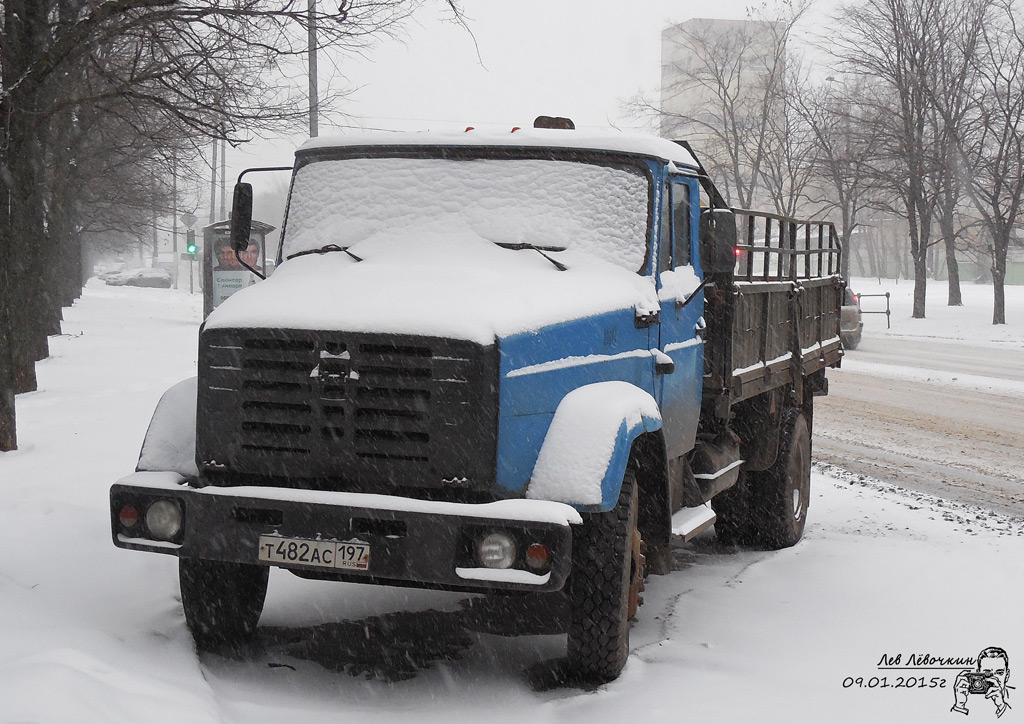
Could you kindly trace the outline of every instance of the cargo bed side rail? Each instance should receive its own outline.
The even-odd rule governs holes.
[[[802,380],[828,366],[836,366],[842,357],[839,330],[843,285],[840,275],[841,243],[834,225],[830,222],[796,219],[762,211],[734,210],[737,218],[738,243],[732,321],[731,374],[727,384],[731,404],[785,385],[792,385],[799,400],[802,396]]]
[[[841,243],[833,223],[825,221],[795,219],[768,212],[735,209],[738,235],[736,281],[793,281],[831,276],[840,274]]]

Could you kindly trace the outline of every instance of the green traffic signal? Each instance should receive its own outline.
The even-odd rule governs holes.
[[[195,239],[195,232],[192,230],[188,230],[186,234],[186,250],[188,254],[195,256],[197,249],[197,245]]]

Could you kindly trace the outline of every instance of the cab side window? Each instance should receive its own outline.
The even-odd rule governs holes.
[[[690,200],[690,187],[684,183],[674,183],[671,187],[672,221],[672,235],[673,239],[672,264],[673,268],[690,265],[690,239],[691,229]]]
[[[667,183],[662,191],[660,240],[659,251],[659,270],[666,271],[672,269],[672,260],[671,221],[672,217],[670,192],[671,184]]]

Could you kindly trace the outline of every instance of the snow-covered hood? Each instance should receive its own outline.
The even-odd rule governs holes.
[[[534,249],[508,250],[467,231],[451,233],[426,232],[413,239],[390,236],[370,239],[349,248],[362,262],[341,251],[300,256],[284,262],[268,280],[234,294],[209,316],[206,328],[288,328],[407,334],[463,339],[485,344],[499,338],[597,314],[636,307],[648,311],[658,309],[658,299],[652,279],[572,251],[550,253],[569,268],[563,272]]]

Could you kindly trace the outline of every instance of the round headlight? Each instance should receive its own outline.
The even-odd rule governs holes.
[[[170,499],[160,499],[148,507],[145,516],[145,521],[148,531],[152,537],[159,540],[170,541],[181,531],[183,519],[182,510],[178,502]]]
[[[478,545],[478,555],[480,562],[484,567],[496,569],[507,569],[512,566],[516,558],[516,543],[507,533],[496,532],[490,534],[480,541]]]

